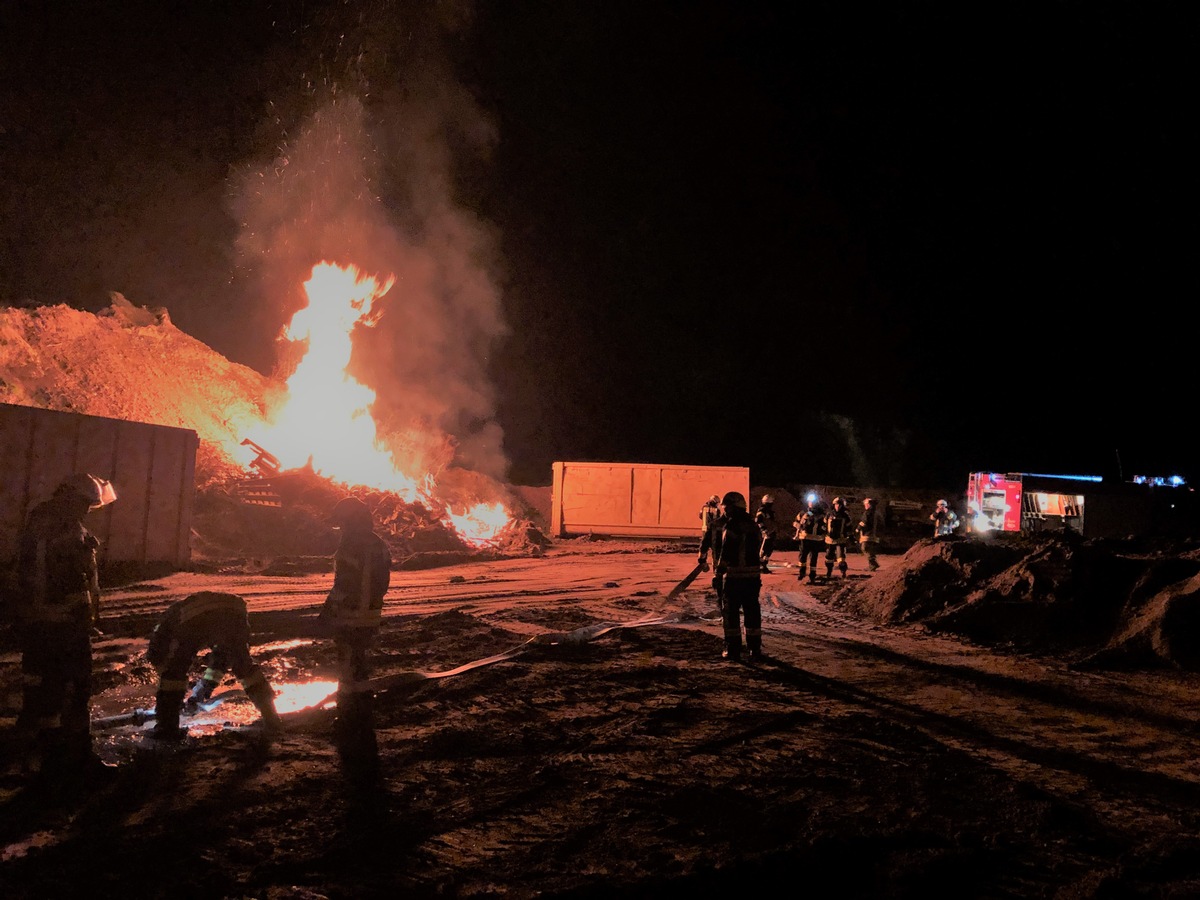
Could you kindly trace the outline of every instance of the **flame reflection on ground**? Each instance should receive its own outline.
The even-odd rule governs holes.
[[[333,695],[337,688],[337,681],[311,681],[305,683],[283,684],[274,685],[276,692],[275,704],[278,712],[284,714],[318,705],[331,705],[334,701]],[[328,704],[320,702],[327,699]]]

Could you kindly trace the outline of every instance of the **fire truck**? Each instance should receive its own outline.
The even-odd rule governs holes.
[[[968,475],[967,504],[967,532],[987,536],[1054,531],[1086,537],[1177,536],[1198,532],[1200,507],[1193,490],[1179,477],[1136,477],[1130,482],[1110,482],[1099,476],[1062,474],[973,472]]]

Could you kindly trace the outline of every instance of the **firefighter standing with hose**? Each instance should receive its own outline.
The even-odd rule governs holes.
[[[330,515],[330,524],[342,533],[334,558],[334,581],[318,619],[335,642],[338,662],[337,716],[335,730],[339,751],[352,777],[368,784],[376,777],[378,762],[372,709],[374,697],[369,681],[371,673],[370,654],[378,634],[384,597],[390,582],[391,559],[386,544],[375,532],[372,514],[366,504],[352,496],[338,501]]]
[[[21,708],[15,725],[24,747],[23,768],[39,788],[66,793],[101,785],[115,773],[115,768],[103,762],[92,747],[90,712],[92,677],[92,632],[98,612],[100,593],[97,553],[100,543],[82,522],[88,513],[117,499],[110,481],[82,472],[62,480],[50,499],[30,509],[20,539],[14,592],[6,605],[16,627],[20,649],[23,687]]]
[[[759,597],[761,589],[761,533],[753,518],[748,514],[746,499],[740,492],[728,492],[722,498],[723,515],[714,528],[711,543],[716,574],[722,585],[723,658],[733,661],[741,660],[742,649],[742,618],[745,625],[745,645],[751,661],[763,658],[762,645],[761,612]],[[701,550],[701,560],[705,558],[709,543],[707,539]]]

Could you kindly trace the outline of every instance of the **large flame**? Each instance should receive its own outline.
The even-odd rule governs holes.
[[[409,475],[381,440],[371,411],[377,394],[348,373],[355,327],[372,327],[379,317],[372,309],[394,284],[393,275],[382,282],[352,267],[323,262],[314,267],[304,287],[309,304],[297,312],[282,333],[287,340],[307,345],[299,363],[287,381],[287,391],[278,408],[269,413],[269,423],[244,436],[274,454],[283,468],[308,467],[341,483],[394,492],[408,502],[419,502],[442,517],[464,541],[478,545],[490,544],[508,523],[509,515],[503,504],[478,502],[461,512],[453,512],[435,499],[436,487],[432,473]]]

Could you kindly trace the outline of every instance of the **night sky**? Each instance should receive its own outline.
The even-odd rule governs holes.
[[[1197,23],[1187,4],[764,3],[486,0],[480,3],[131,1],[26,4],[0,12],[0,302],[105,308],[111,290],[139,305],[167,307],[175,324],[231,359],[269,372],[273,338],[297,304],[280,251],[245,241],[246,203],[230,200],[296,144],[303,122],[331,98],[360,97],[381,160],[366,192],[409,246],[422,246],[439,209],[477,238],[458,251],[488,273],[502,322],[466,349],[482,354],[513,483],[546,484],[555,459],[749,466],[754,484],[822,483],[963,489],[968,471],[1070,472],[1128,479],[1136,474],[1200,476],[1194,442],[1196,148],[1193,120]],[[289,246],[289,265],[313,250],[317,238]],[[423,155],[448,160],[445,184]]]

